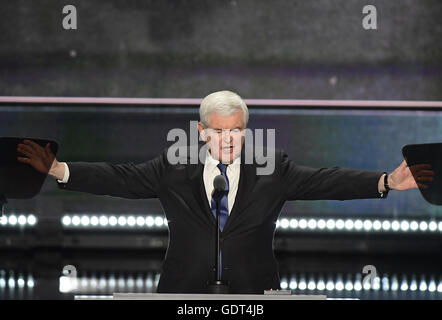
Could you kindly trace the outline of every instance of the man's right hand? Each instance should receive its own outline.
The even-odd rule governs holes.
[[[35,169],[40,172],[45,174],[49,174],[57,179],[62,180],[64,176],[65,169],[64,165],[56,160],[55,157],[50,148],[49,142],[44,148],[38,144],[30,140],[25,139],[22,144],[17,144],[17,151],[21,153],[27,157],[18,157],[17,160],[24,163],[31,165]]]

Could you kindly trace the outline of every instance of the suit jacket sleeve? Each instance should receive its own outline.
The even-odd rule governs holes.
[[[281,180],[282,191],[285,195],[286,200],[345,200],[371,198],[383,198],[378,189],[378,182],[383,172],[360,170],[336,167],[328,168],[312,168],[295,164],[285,153],[281,152]]]
[[[105,162],[68,162],[69,169],[70,173],[68,183],[63,183],[57,182],[60,188],[73,191],[77,191],[101,195],[107,195],[124,198],[137,199],[153,198],[158,197],[158,189],[159,191],[162,176],[166,169],[167,163],[166,153],[164,151],[161,155],[149,161],[135,165],[131,162],[123,164],[113,164]]]

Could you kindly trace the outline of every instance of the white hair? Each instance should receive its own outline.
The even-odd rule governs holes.
[[[243,111],[243,123],[246,128],[248,121],[249,115],[248,111],[248,107],[239,95],[235,93],[230,91],[225,90],[212,93],[206,96],[202,101],[200,107],[200,121],[205,128],[209,128],[209,118],[212,113],[217,113],[223,116],[228,116],[233,114],[239,111]]]

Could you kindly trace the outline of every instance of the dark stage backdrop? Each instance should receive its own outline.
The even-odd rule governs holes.
[[[280,109],[251,108],[249,128],[276,129],[276,146],[285,150],[289,157],[299,164],[315,167],[330,167],[335,166],[392,172],[402,161],[402,147],[407,144],[440,142],[442,130],[442,113],[433,111],[342,110]],[[0,136],[19,136],[42,137],[54,139],[60,143],[61,148],[57,157],[59,161],[107,161],[115,163],[130,162],[139,163],[157,156],[167,144],[166,136],[170,129],[181,128],[189,132],[189,121],[199,119],[197,108],[182,108],[162,106],[153,107],[51,106],[26,107],[16,106],[1,106],[0,111]],[[418,189],[404,192],[392,191],[387,199],[339,201],[304,201],[288,202],[283,210],[285,216],[362,216],[392,218],[397,217],[442,218],[442,208],[426,203]],[[114,199],[57,190],[54,179],[48,178],[43,188],[43,193],[52,194],[63,201],[64,211],[88,212],[92,210],[105,210],[135,211],[143,214],[162,213],[158,200],[135,201]],[[35,200],[11,201],[7,208],[20,212],[28,204]]]
[[[442,26],[441,22],[442,2],[438,0],[397,0],[393,1],[371,0],[321,0],[303,1],[281,0],[266,1],[246,0],[171,0],[157,1],[111,0],[105,1],[16,0],[2,2],[0,6],[0,95],[31,96],[187,97],[200,98],[213,91],[228,89],[238,92],[245,98],[412,100],[442,100]],[[368,4],[377,6],[377,30],[365,30],[362,26],[362,8]],[[77,30],[64,30],[62,9],[67,3],[77,8]]]

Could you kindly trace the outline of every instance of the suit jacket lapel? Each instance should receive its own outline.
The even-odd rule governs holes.
[[[244,211],[240,210],[245,207],[249,201],[252,201],[251,193],[253,189],[256,182],[256,168],[255,164],[246,164],[245,161],[244,152],[245,148],[243,147],[241,155],[240,174],[238,188],[233,207],[228,218],[225,226],[222,233],[225,234],[235,227],[235,222],[242,213]]]
[[[186,166],[187,171],[191,186],[193,194],[200,208],[199,213],[203,220],[210,225],[215,226],[215,220],[213,217],[207,198],[203,177],[204,164],[205,154],[203,159],[196,164],[190,164]],[[198,150],[199,152],[202,145],[200,143]]]

